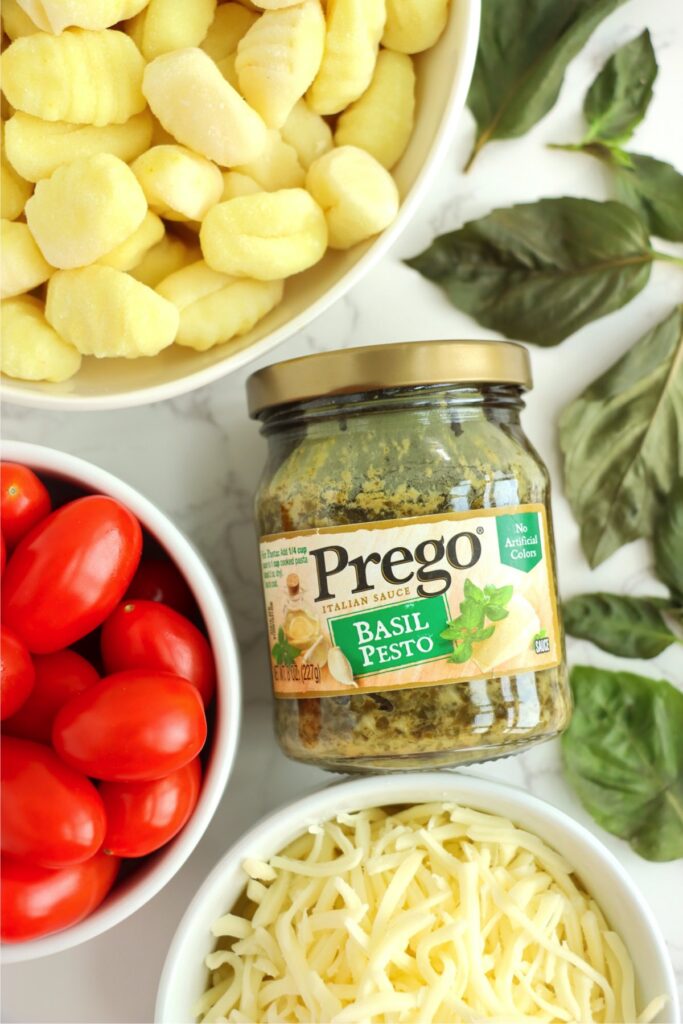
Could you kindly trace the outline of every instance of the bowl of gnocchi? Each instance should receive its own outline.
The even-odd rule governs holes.
[[[4,0],[2,72],[1,368],[6,399],[43,408],[107,409],[159,401],[207,384],[257,358],[294,334],[346,292],[389,249],[423,197],[463,110],[476,55],[481,0],[196,0],[188,5],[165,0]]]

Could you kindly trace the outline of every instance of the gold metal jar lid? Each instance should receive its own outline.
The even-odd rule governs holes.
[[[516,342],[459,339],[385,344],[329,351],[275,363],[252,374],[247,381],[248,410],[251,417],[256,418],[268,408],[324,397],[403,387],[436,384],[513,384],[527,389],[532,386],[530,359],[526,347]]]

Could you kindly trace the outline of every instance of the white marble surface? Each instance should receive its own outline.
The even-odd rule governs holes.
[[[183,398],[146,408],[100,414],[44,413],[10,406],[4,409],[4,436],[52,445],[96,462],[129,481],[175,518],[202,550],[221,581],[241,639],[244,671],[245,721],[236,770],[209,831],[186,867],[151,904],[97,941],[39,962],[5,968],[3,975],[3,1021],[151,1022],[157,979],[174,928],[191,895],[225,848],[264,812],[327,780],[323,773],[287,761],[278,751],[271,732],[269,692],[251,502],[266,450],[256,427],[245,415],[244,371]],[[586,156],[548,151],[546,142],[577,140],[581,131],[580,107],[585,90],[608,54],[648,25],[661,67],[649,116],[635,136],[631,148],[683,165],[680,106],[683,95],[683,8],[680,0],[632,0],[606,20],[569,69],[558,106],[524,139],[487,146],[467,178],[459,174],[474,130],[469,115],[464,113],[459,133],[429,198],[390,256],[340,303],[273,355],[276,359],[339,346],[426,338],[493,336],[453,309],[439,291],[401,263],[401,258],[419,252],[434,234],[498,207],[547,195],[577,194],[598,199],[609,198],[609,177],[602,167]],[[563,494],[555,430],[557,412],[645,331],[683,299],[683,274],[679,268],[656,264],[647,288],[626,308],[586,328],[557,348],[532,351],[536,384],[525,415],[526,429],[549,465],[555,485],[554,512],[559,549],[561,587],[565,597],[581,590],[604,588],[643,593],[661,590],[650,574],[650,552],[644,543],[631,544],[591,573],[579,548],[578,532]],[[651,864],[639,859],[624,843],[601,832],[584,813],[563,779],[558,745],[550,743],[511,760],[472,769],[478,774],[514,782],[567,811],[592,829],[619,858],[652,907],[666,938],[683,990],[683,863]],[[683,658],[680,647],[649,663],[620,662],[624,667],[683,683]],[[619,661],[582,642],[570,642],[571,661],[618,666]]]

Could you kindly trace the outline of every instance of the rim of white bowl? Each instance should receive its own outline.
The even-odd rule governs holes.
[[[197,919],[205,914],[222,882],[228,890],[238,865],[247,857],[272,856],[308,826],[326,820],[343,809],[350,810],[401,803],[416,803],[428,800],[457,800],[465,806],[487,810],[487,798],[504,803],[506,816],[532,832],[540,826],[525,823],[523,817],[538,819],[547,833],[552,829],[569,836],[583,848],[588,860],[601,863],[610,875],[620,895],[640,917],[641,940],[650,944],[660,964],[668,989],[667,993],[672,1021],[679,1021],[680,1009],[676,979],[667,947],[652,911],[637,886],[613,854],[586,828],[569,815],[541,799],[513,785],[470,774],[445,770],[388,775],[377,775],[333,782],[277,809],[264,817],[227,850],[206,878],[189,904],[172,938],[159,980],[154,1019],[157,1024],[173,1024],[181,1019],[170,1004],[173,977],[186,961]],[[547,842],[563,854],[562,843],[546,837]],[[576,866],[575,871],[584,876],[587,869]],[[630,948],[631,957],[636,961],[635,951]]]
[[[85,460],[49,447],[14,441],[2,441],[2,460],[24,463],[37,471],[71,480],[87,489],[107,494],[119,500],[137,516],[147,531],[157,540],[180,570],[195,596],[207,628],[216,662],[218,676],[222,681],[216,705],[212,747],[198,802],[191,818],[177,837],[156,855],[157,859],[146,868],[138,886],[133,876],[125,891],[117,897],[115,887],[102,905],[82,921],[62,931],[23,943],[4,943],[0,946],[3,963],[18,963],[64,951],[92,939],[125,920],[156,896],[181,868],[202,838],[224,793],[233,768],[238,744],[242,709],[240,660],[234,628],[218,584],[203,558],[170,518],[133,487],[107,471]]]
[[[338,282],[298,315],[260,340],[218,362],[172,381],[117,395],[59,396],[40,391],[28,391],[13,384],[11,378],[2,378],[6,400],[21,406],[69,411],[105,411],[155,403],[182,395],[214,382],[238,370],[274,349],[308,325],[349,291],[380,259],[394,243],[412,217],[433,179],[452,140],[457,122],[465,105],[476,59],[481,13],[481,0],[459,0],[465,8],[461,64],[446,100],[443,117],[433,141],[426,154],[422,167],[402,203],[396,219],[376,240],[359,260],[341,278]]]

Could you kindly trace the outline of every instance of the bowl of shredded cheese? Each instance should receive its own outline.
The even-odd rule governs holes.
[[[520,790],[478,778],[443,772],[363,778],[333,785],[289,805],[263,820],[224,855],[193,899],[173,939],[160,980],[155,1019],[160,1024],[187,1022],[407,1022],[533,1021],[668,1022],[679,1019],[676,983],[667,950],[646,902],[617,860],[591,833],[562,812]]]

